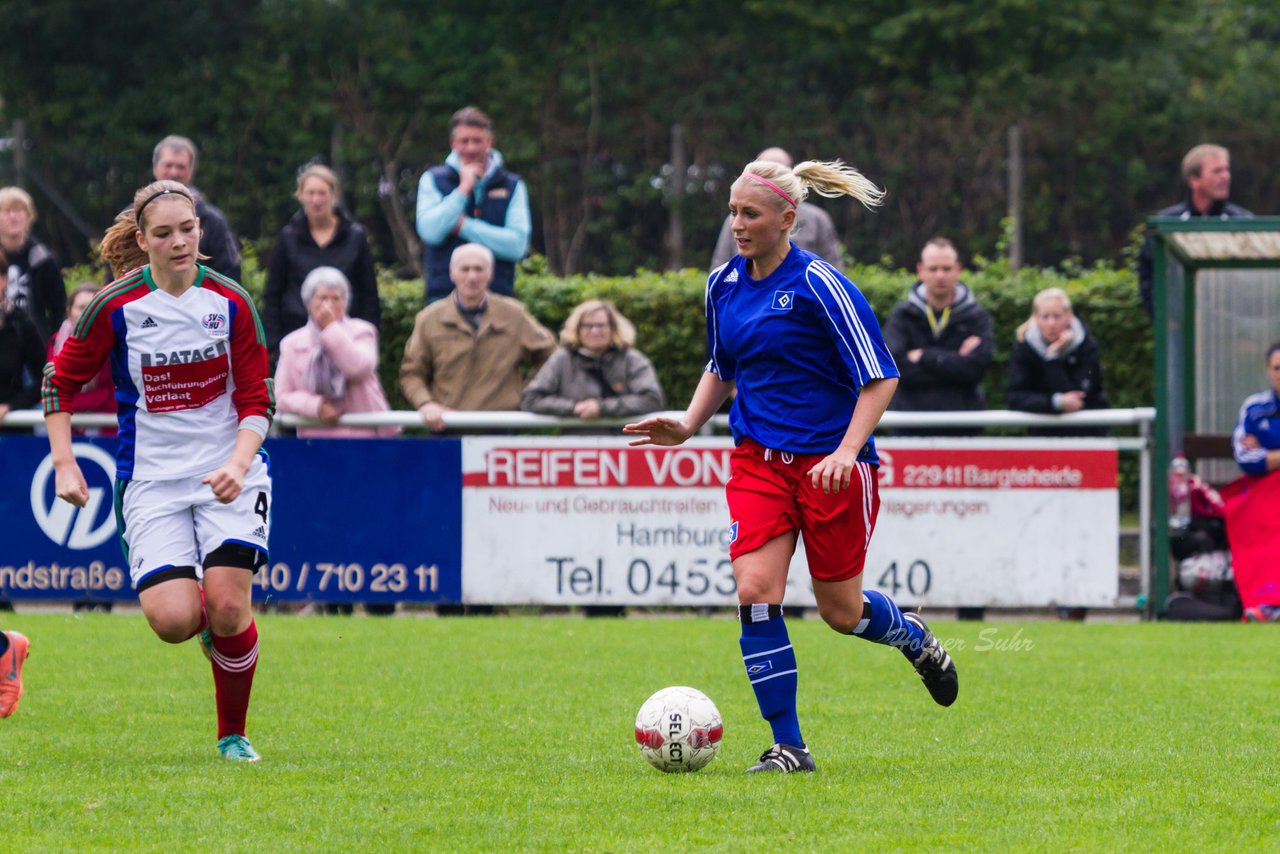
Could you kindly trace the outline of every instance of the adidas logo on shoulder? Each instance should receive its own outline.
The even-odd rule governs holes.
[[[252,535],[259,538],[266,538],[267,534],[265,526],[260,526],[256,529],[255,529]]]
[[[734,269],[725,277],[724,282],[727,283],[737,282],[739,278],[737,269]]]
[[[150,328],[158,328],[158,323],[151,317],[148,315],[141,325],[141,328],[145,329]]]

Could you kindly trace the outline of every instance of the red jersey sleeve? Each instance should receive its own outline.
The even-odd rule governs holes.
[[[233,308],[233,315],[231,335],[232,377],[235,386],[232,397],[240,421],[256,416],[264,418],[269,425],[274,416],[275,406],[273,383],[269,370],[269,360],[263,328],[257,310],[246,291],[224,279],[219,279]]]
[[[104,292],[94,299],[84,311],[83,323],[78,324],[75,331],[66,341],[61,351],[46,364],[41,389],[44,415],[60,412],[74,413],[75,394],[90,380],[97,376],[115,343],[112,313],[119,308],[117,300]]]

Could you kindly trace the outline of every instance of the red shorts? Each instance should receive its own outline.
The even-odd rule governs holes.
[[[788,531],[797,531],[803,539],[811,576],[819,581],[834,582],[846,580],[861,574],[880,505],[876,469],[871,463],[859,462],[854,467],[849,487],[830,494],[813,485],[809,472],[826,454],[791,454],[765,448],[747,438],[731,454],[731,476],[725,488],[731,519],[730,557],[734,559],[755,550]]]

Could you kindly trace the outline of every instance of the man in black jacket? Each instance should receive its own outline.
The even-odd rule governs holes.
[[[918,279],[907,299],[895,306],[884,328],[884,337],[902,375],[891,409],[906,411],[980,410],[986,407],[980,384],[992,360],[995,347],[994,322],[989,312],[977,303],[968,287],[959,281],[962,268],[955,246],[946,238],[934,238],[924,246],[917,268]],[[928,428],[917,432],[930,435],[961,435],[974,432],[966,429]]]
[[[193,184],[197,155],[195,144],[187,137],[170,135],[161,140],[153,150],[153,174],[156,180],[173,180],[185,184],[196,200],[196,214],[199,219],[201,232],[199,251],[209,258],[201,263],[241,284],[241,260],[237,240],[223,213],[208,201]]]
[[[1229,201],[1231,183],[1230,156],[1226,147],[1203,143],[1192,148],[1183,158],[1180,170],[1188,189],[1182,202],[1158,211],[1156,216],[1187,220],[1193,217],[1232,218],[1254,218],[1251,212]],[[1149,315],[1153,315],[1154,277],[1154,239],[1148,234],[1138,259],[1138,273],[1140,293],[1143,306]]]

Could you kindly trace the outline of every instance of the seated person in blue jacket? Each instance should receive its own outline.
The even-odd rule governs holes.
[[[536,413],[589,420],[601,417],[619,417],[650,413],[663,409],[663,394],[651,361],[634,347],[635,333],[633,325],[607,300],[591,299],[577,306],[566,321],[560,335],[561,347],[552,355],[523,392],[521,408]]]
[[[1083,409],[1106,409],[1109,404],[1103,385],[1103,373],[1098,344],[1074,314],[1069,296],[1062,288],[1053,287],[1041,291],[1034,297],[1031,317],[1017,329],[1015,343],[1011,351],[1005,401],[1010,409],[1045,414],[1078,412]],[[1056,435],[1086,435],[1099,432],[1097,428],[1055,429],[1051,432]]]
[[[1266,366],[1270,388],[1250,396],[1243,402],[1233,434],[1233,454],[1240,468],[1248,475],[1260,476],[1280,468],[1280,339],[1270,345],[1266,352]]]

